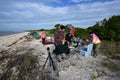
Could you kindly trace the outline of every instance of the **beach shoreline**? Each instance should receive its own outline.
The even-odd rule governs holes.
[[[24,36],[27,35],[28,35],[29,32],[21,32],[23,33],[19,33],[5,36],[1,36],[0,39],[0,51],[8,49],[9,45],[13,44],[14,43]]]
[[[27,31],[0,31],[0,37],[5,36],[7,36],[16,34],[25,32]]]
[[[18,32],[18,33],[5,35],[1,36],[0,35],[0,39],[10,37],[15,36],[19,35],[17,36],[22,35],[23,35],[23,36],[29,33],[30,32]]]
[[[17,32],[7,31],[0,31],[0,39],[2,37],[9,36],[17,34],[25,33],[26,31],[21,32]]]

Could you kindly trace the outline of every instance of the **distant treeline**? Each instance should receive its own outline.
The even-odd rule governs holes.
[[[93,31],[94,32],[98,35],[99,35],[100,38],[104,40],[118,40],[116,41],[120,40],[120,15],[116,15],[118,16],[113,16],[107,20],[108,19],[103,19],[102,21],[98,22],[96,22],[96,24],[92,26],[87,28],[88,33],[89,32]]]
[[[76,30],[75,35],[76,37],[85,38],[89,38],[89,32],[93,32],[97,34],[100,38],[100,39],[105,40],[115,40],[119,41],[120,39],[120,15],[116,15],[118,16],[112,16],[111,18],[107,19],[104,18],[102,21],[96,22],[96,24],[87,28],[88,29],[79,28],[74,26]],[[49,33],[53,34],[55,31],[55,28],[58,28],[61,24],[57,24],[53,27],[56,27],[53,29],[49,30]],[[64,26],[68,27],[65,29],[67,30],[69,25],[70,25],[72,24],[68,24]]]
[[[31,32],[38,31],[50,31],[47,29],[41,29],[39,30],[27,30],[27,32]]]
[[[75,35],[76,37],[85,38],[89,38],[90,36],[89,37],[89,32],[93,32],[97,34],[100,38],[100,39],[105,40],[112,40],[119,41],[120,39],[120,15],[115,15],[113,16],[108,19],[104,18],[102,21],[96,22],[96,24],[85,29],[83,28],[81,28],[74,26],[76,30]],[[61,25],[63,24],[55,24],[54,28],[52,29],[47,29],[33,30],[27,30],[31,32],[34,31],[46,31],[48,34],[53,36],[54,33],[56,29],[57,28]],[[68,30],[69,26],[73,25],[71,24],[67,24],[65,25],[66,27],[66,32]]]

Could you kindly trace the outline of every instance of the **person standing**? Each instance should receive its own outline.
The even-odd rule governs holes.
[[[71,46],[72,42],[72,33],[71,35],[70,30],[69,28],[65,36],[65,40],[66,40],[69,46]]]
[[[91,39],[92,37],[93,49],[93,53],[94,51],[93,56],[97,56],[98,55],[101,44],[101,42],[98,36],[94,33],[90,33]]]
[[[53,61],[53,65],[55,68],[54,75],[57,75],[55,77],[57,78],[53,78],[50,80],[58,80],[59,78],[59,72],[58,61],[60,61],[61,55],[60,56],[59,51],[61,54],[62,49],[60,49],[64,47],[61,47],[63,42],[64,40],[65,42],[64,38],[65,26],[61,25],[60,28],[57,29],[54,34],[54,40],[55,50],[53,50],[53,53],[51,55]],[[52,66],[49,64],[48,67]],[[52,70],[51,73],[53,73]],[[50,63],[52,62],[48,62]]]
[[[71,29],[71,33],[74,38],[75,33],[75,29],[72,25]]]
[[[75,29],[72,25],[70,31],[72,35],[72,44],[75,40],[75,36],[74,38],[75,33]]]
[[[65,33],[65,26],[61,25],[59,29],[57,29],[54,35],[54,40],[55,48],[54,52],[57,56],[59,61],[61,61],[61,59],[65,59],[66,57],[65,53],[66,54],[69,54],[69,50],[68,43],[67,42],[69,41],[65,40],[64,31]]]
[[[54,38],[54,42],[55,46],[60,45],[62,45],[63,42],[65,42],[64,35],[65,30],[65,26],[61,25],[60,28],[55,31]]]
[[[41,36],[42,40],[42,44],[45,44],[45,40],[47,36],[45,32],[42,32]]]

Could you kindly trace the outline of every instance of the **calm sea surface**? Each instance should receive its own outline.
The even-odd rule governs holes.
[[[0,36],[4,36],[13,34],[20,33],[20,32],[8,31],[0,31]]]

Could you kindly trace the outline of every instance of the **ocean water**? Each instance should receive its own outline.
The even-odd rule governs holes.
[[[19,33],[21,32],[9,31],[0,31],[0,37],[3,36],[5,36],[15,34]]]

